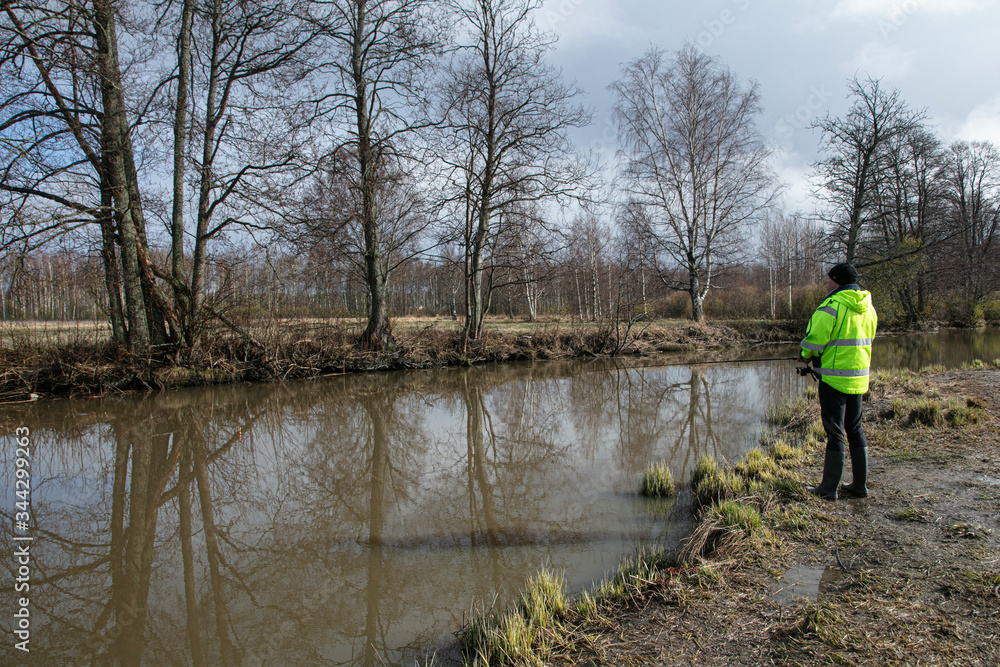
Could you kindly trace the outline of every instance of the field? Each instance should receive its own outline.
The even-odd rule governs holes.
[[[27,344],[40,346],[82,344],[94,345],[110,341],[111,327],[107,321],[82,320],[78,321],[0,321],[0,347],[11,347]],[[242,329],[259,339],[266,338],[276,332],[291,332],[310,335],[325,331],[342,331],[358,335],[367,324],[363,318],[274,318],[238,322]],[[600,322],[582,322],[578,319],[565,317],[547,317],[532,321],[495,316],[486,318],[484,327],[487,331],[502,334],[527,334],[554,329],[585,330],[596,330],[606,325]],[[462,331],[463,321],[444,317],[401,317],[392,319],[393,333],[406,336],[422,331],[458,332]],[[648,327],[671,328],[684,325],[687,321],[678,319],[645,320],[635,326],[639,329]]]
[[[677,320],[643,322],[631,328],[604,323],[583,323],[550,319],[534,322],[491,318],[480,340],[464,342],[459,321],[441,318],[401,318],[394,322],[395,345],[390,349],[372,352],[357,345],[364,323],[357,319],[295,319],[243,322],[239,332],[219,327],[205,333],[193,348],[154,347],[144,354],[134,354],[111,343],[107,324],[92,322],[42,322],[4,323],[0,328],[0,401],[14,401],[46,396],[92,395],[235,382],[276,381],[355,372],[414,369],[496,362],[649,355],[666,352],[692,352],[721,349],[760,342],[795,340],[802,330],[798,323],[759,321],[699,324]]]

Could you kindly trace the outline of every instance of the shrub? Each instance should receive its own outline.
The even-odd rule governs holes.
[[[692,317],[692,307],[690,295],[687,292],[679,291],[671,294],[656,301],[654,308],[657,316],[661,318],[674,319],[688,319]]]
[[[980,303],[983,318],[987,324],[995,325],[1000,323],[1000,292],[995,292],[984,298]]]

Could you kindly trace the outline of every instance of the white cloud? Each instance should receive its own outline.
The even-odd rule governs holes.
[[[851,75],[858,71],[869,74],[874,78],[888,77],[892,79],[900,79],[906,77],[911,71],[916,58],[916,53],[912,51],[906,51],[898,47],[878,42],[870,42],[865,44],[860,53],[848,63],[846,74]]]
[[[771,164],[778,178],[785,186],[782,198],[786,212],[809,212],[815,208],[816,202],[812,195],[813,185],[809,179],[813,168],[801,154],[793,150],[779,148],[773,153]]]
[[[990,141],[1000,147],[1000,95],[996,95],[985,103],[976,107],[971,111],[958,129],[957,138],[969,141]]]

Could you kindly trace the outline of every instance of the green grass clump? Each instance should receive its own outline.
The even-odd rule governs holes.
[[[551,625],[554,619],[564,616],[568,606],[565,583],[561,576],[553,573],[546,569],[542,569],[539,574],[529,580],[527,585],[520,597],[520,607],[529,624],[536,627],[547,627]]]
[[[926,382],[918,373],[905,369],[883,369],[872,373],[872,384],[884,395],[892,390],[899,390],[912,395],[922,395],[926,390],[927,386]]]
[[[912,425],[923,425],[931,427],[936,427],[942,425],[944,418],[941,401],[931,398],[925,398],[917,401],[912,405],[909,416],[909,423]]]
[[[795,462],[800,461],[804,453],[801,447],[794,446],[783,439],[779,438],[767,444],[768,449],[772,458],[779,463],[784,462]]]
[[[773,511],[770,516],[770,520],[777,529],[785,532],[802,533],[811,529],[815,524],[815,520],[811,512],[808,508],[801,505],[791,505],[787,507],[781,507]]]
[[[909,418],[910,404],[905,399],[899,398],[894,398],[890,400],[888,411],[887,411],[884,416],[889,419],[896,418]]]
[[[707,456],[703,456],[698,462],[692,476],[691,486],[696,488],[703,479],[711,475],[718,474],[720,471],[718,463],[713,459]]]
[[[780,474],[780,470],[774,459],[761,449],[756,448],[748,451],[743,460],[734,467],[735,472],[747,480],[759,480],[763,482],[768,482],[777,478]]]
[[[604,601],[613,604],[637,599],[649,582],[653,582],[661,578],[660,570],[669,565],[665,551],[661,549],[644,549],[635,555],[624,560],[613,577],[604,581],[597,590],[593,598],[595,602],[587,602],[584,606],[588,609],[592,607],[595,612],[598,605]]]
[[[597,598],[588,591],[583,591],[579,600],[574,604],[573,609],[576,614],[585,621],[593,621],[598,618],[599,610],[599,604]]]
[[[746,490],[746,484],[743,478],[732,471],[723,471],[717,470],[702,477],[694,489],[694,494],[698,502],[704,506],[742,495]]]
[[[822,641],[835,647],[843,647],[842,633],[839,627],[842,621],[842,617],[834,607],[828,603],[814,603],[805,607],[802,619],[799,623],[799,629],[803,635],[814,635]]]
[[[645,473],[642,481],[640,493],[644,496],[655,498],[667,498],[675,496],[675,483],[669,468],[663,464],[654,464]]]
[[[983,539],[993,534],[992,530],[984,527],[963,522],[950,525],[946,529],[952,536],[964,539]]]
[[[962,370],[983,370],[1000,368],[1000,358],[999,358],[989,362],[977,359],[968,364],[962,365]]]
[[[465,656],[472,664],[489,665],[497,664],[514,665],[538,665],[551,648],[547,646],[546,639],[565,616],[569,608],[564,582],[561,576],[544,569],[528,581],[515,607],[502,611],[494,611],[479,615],[461,631],[459,636]]]
[[[786,477],[775,479],[767,484],[768,490],[782,497],[794,499],[801,499],[806,497],[805,490],[805,485],[802,481],[792,478]]]
[[[821,419],[818,418],[811,422],[807,436],[810,436],[818,441],[822,442],[827,439],[827,435]]]
[[[680,557],[682,562],[688,563],[695,559],[712,553],[720,549],[730,550],[731,555],[737,553],[743,554],[758,553],[762,538],[766,533],[763,527],[763,519],[760,512],[755,506],[734,500],[723,500],[706,511],[692,534],[687,540]]]
[[[758,509],[754,506],[736,501],[728,500],[720,503],[711,510],[712,514],[717,518],[722,527],[729,528],[738,528],[742,530],[749,536],[757,534],[763,526],[763,519]]]
[[[944,417],[949,426],[957,428],[969,424],[977,423],[979,418],[980,411],[978,407],[974,407],[975,403],[975,399],[969,399],[965,402],[959,401],[950,401]]]
[[[926,523],[931,520],[930,514],[926,511],[913,506],[908,506],[899,510],[892,514],[892,518],[897,521],[904,522],[913,522]]]

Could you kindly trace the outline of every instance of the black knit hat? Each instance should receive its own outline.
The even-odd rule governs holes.
[[[858,275],[854,266],[848,263],[840,263],[832,267],[828,273],[828,276],[839,285],[845,285],[855,283]]]

